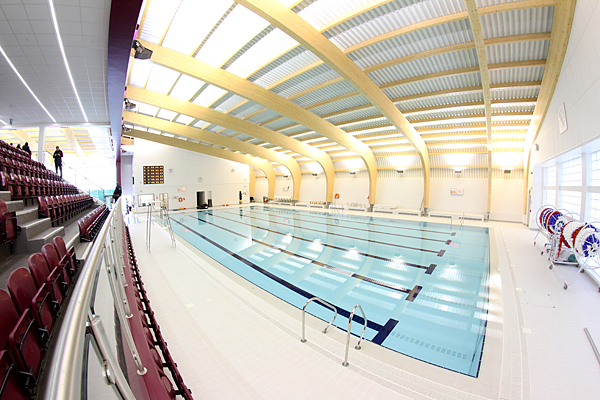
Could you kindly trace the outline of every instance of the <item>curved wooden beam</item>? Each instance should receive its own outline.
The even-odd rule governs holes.
[[[484,103],[487,135],[488,157],[488,164],[487,168],[488,172],[487,215],[488,219],[491,211],[492,191],[492,154],[491,150],[492,136],[492,123],[491,94],[489,74],[487,58],[481,24],[475,0],[465,0],[469,19],[474,38],[475,46],[478,59],[484,98]]]
[[[370,173],[370,188],[369,195],[371,200],[375,202],[377,177],[375,160],[369,148],[364,144],[327,121],[320,118],[314,114],[270,91],[226,71],[175,51],[140,40],[141,44],[153,50],[152,61],[159,64],[186,74],[263,105],[335,141],[346,148],[359,154],[372,173]]]
[[[572,27],[575,12],[576,0],[562,0],[557,2],[554,8],[552,31],[547,58],[549,60],[545,68],[537,103],[534,111],[534,115],[528,130],[524,152],[524,190],[523,215],[527,215],[527,205],[529,182],[529,171],[531,167],[531,152],[545,118],[557,84],[565,57]]]
[[[274,196],[275,186],[275,173],[271,164],[265,160],[261,160],[242,154],[187,141],[183,141],[179,139],[171,138],[134,129],[126,133],[129,136],[191,151],[248,165],[258,168],[264,172],[268,181],[268,196],[271,200]]]
[[[255,137],[313,159],[320,164],[324,172],[326,180],[326,201],[331,202],[333,198],[335,173],[333,163],[328,155],[323,151],[271,130],[215,110],[169,96],[146,90],[133,87],[129,87],[127,92],[128,98],[157,106],[190,116]],[[236,142],[244,143],[235,139],[230,139]],[[249,145],[256,148],[261,146]]]
[[[429,167],[429,156],[424,142],[409,122],[397,108],[369,77],[336,46],[329,40],[303,19],[277,1],[261,0],[235,0],[267,20],[296,40],[315,54],[349,83],[361,94],[366,98],[391,122],[402,132],[413,146],[418,150],[422,163],[424,175],[424,193],[423,206],[428,209],[430,176]],[[370,155],[368,158],[363,157],[371,179],[371,188],[369,198],[371,204],[375,204],[376,190],[372,183],[376,182],[377,168],[372,152],[362,142],[361,145],[367,148]]]
[[[187,126],[148,116],[127,111],[123,111],[123,115],[124,121],[135,125],[139,125],[206,142],[211,143],[248,154],[266,159],[275,161],[285,166],[289,170],[293,180],[293,199],[298,201],[299,197],[301,180],[301,171],[297,161],[291,157],[280,153],[211,132]]]

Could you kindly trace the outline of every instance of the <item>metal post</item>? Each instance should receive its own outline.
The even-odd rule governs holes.
[[[89,326],[103,358],[110,370],[106,375],[108,381],[116,386],[125,400],[135,400],[135,396],[132,391],[118,363],[114,358],[109,345],[106,334],[99,315],[94,315],[89,312],[88,315]]]
[[[335,320],[337,316],[337,309],[332,305],[326,302],[319,298],[315,297],[313,297],[306,302],[302,310],[302,335],[301,342],[306,342],[305,333],[305,310],[308,304],[313,301],[317,301],[328,307],[334,311],[334,316],[331,322],[327,325],[323,331],[323,333],[327,333],[327,329],[332,325]]]
[[[358,342],[354,349],[360,350],[361,348],[360,344],[363,338],[365,331],[367,327],[367,319],[361,306],[358,303],[353,309],[349,317],[348,327],[344,361],[342,365],[346,367],[349,365],[348,360],[349,345],[350,341],[351,324],[357,307],[359,308],[363,316],[364,322],[364,327],[362,333]]]
[[[592,347],[598,361],[600,364],[600,354],[589,332],[587,328],[584,328],[584,330]]]

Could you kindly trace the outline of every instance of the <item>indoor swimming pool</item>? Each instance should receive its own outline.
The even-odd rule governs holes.
[[[174,233],[236,274],[300,309],[313,297],[320,298],[336,307],[339,314],[334,324],[346,332],[350,313],[358,303],[364,310],[368,323],[364,339],[416,359],[477,378],[485,339],[488,303],[489,257],[489,233],[487,228],[321,212],[306,210],[276,208],[261,205],[256,206],[185,212],[171,217]],[[306,311],[327,322],[333,318],[332,310],[312,301]],[[359,337],[364,329],[362,315],[358,310],[352,323],[352,333]]]

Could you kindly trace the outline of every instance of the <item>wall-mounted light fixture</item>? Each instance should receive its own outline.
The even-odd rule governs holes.
[[[312,172],[313,177],[314,176],[318,176],[318,172]]]
[[[400,168],[398,168],[396,169],[397,173],[403,174],[404,173],[404,169]]]
[[[283,176],[284,178],[288,178],[289,176],[289,174],[284,174]]]
[[[349,173],[353,175],[357,173],[356,172],[359,170],[353,169],[348,171],[350,172]]]
[[[454,170],[455,173],[462,173],[463,169],[462,167],[455,167]]]

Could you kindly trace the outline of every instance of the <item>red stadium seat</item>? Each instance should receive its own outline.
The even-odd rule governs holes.
[[[9,352],[1,349],[0,354],[0,381],[2,385],[0,389],[0,400],[25,400],[30,399],[28,392],[23,386],[19,376],[19,372],[16,365],[10,356]]]

